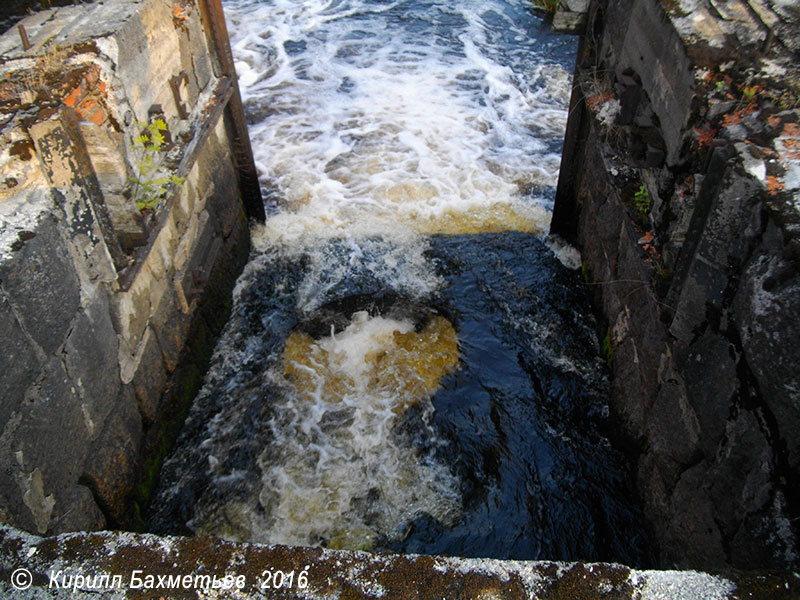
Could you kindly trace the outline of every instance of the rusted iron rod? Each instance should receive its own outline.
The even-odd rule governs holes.
[[[31,48],[31,45],[28,38],[27,33],[23,25],[19,23],[18,29],[21,40],[23,47],[26,51]]]
[[[266,219],[257,171],[255,165],[242,102],[229,41],[221,0],[198,0],[203,16],[207,34],[223,74],[232,80],[234,89],[227,107],[227,112],[232,123],[234,132],[233,143],[241,193],[248,216],[262,222]]]

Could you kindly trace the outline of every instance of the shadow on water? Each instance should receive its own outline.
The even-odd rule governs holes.
[[[600,360],[591,308],[574,272],[563,268],[536,237],[510,232],[498,235],[436,237],[429,252],[448,284],[439,300],[448,310],[459,333],[463,368],[446,380],[434,399],[435,413],[433,423],[438,433],[450,442],[439,451],[440,458],[457,469],[464,500],[463,519],[454,527],[444,529],[422,516],[411,524],[404,541],[388,544],[393,549],[411,552],[493,557],[612,560],[636,565],[645,560],[645,540],[638,528],[633,492],[624,458],[598,432],[607,416],[605,367]]]

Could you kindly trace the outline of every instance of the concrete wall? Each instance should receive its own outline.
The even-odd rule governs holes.
[[[357,600],[378,598],[432,600],[592,600],[602,598],[618,600],[719,600],[746,598],[753,600],[789,600],[797,597],[800,581],[796,574],[727,572],[722,576],[693,571],[645,571],[608,563],[521,561],[409,555],[371,554],[365,552],[241,544],[203,538],[179,538],[109,532],[74,534],[42,539],[0,525],[0,593],[7,599],[47,598],[94,599],[156,599],[236,598],[242,600],[261,598],[317,600],[344,599]],[[12,584],[31,586],[21,591]]]
[[[0,335],[6,346],[0,357],[0,520],[40,534],[135,524],[136,502],[142,502],[192,389],[197,386],[216,331],[220,329],[232,285],[247,256],[248,239],[226,106],[236,83],[222,73],[209,48],[199,8],[194,3],[139,0],[51,9],[24,20],[32,47],[25,51],[15,30],[0,38],[1,79],[0,212]],[[143,156],[133,140],[156,115],[165,119],[173,145],[156,155],[164,170],[185,178],[153,211],[137,209],[134,183]]]
[[[606,320],[604,347],[614,371],[613,408],[638,460],[638,485],[664,567],[792,568],[797,567],[800,463],[800,350],[794,340],[799,339],[800,280],[798,244],[798,153],[794,149],[800,133],[793,89],[784,83],[796,79],[797,52],[781,40],[800,25],[768,2],[759,4],[763,19],[735,0],[725,3],[725,20],[721,20],[710,3],[613,0],[593,4],[579,59],[553,223],[554,231],[575,241],[581,247],[586,275]]]

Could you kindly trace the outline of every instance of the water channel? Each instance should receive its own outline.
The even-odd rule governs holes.
[[[546,238],[565,127],[576,38],[554,34],[524,0],[227,0],[224,4],[257,163],[267,197],[268,222],[253,229],[254,249],[235,290],[232,316],[218,344],[204,384],[171,457],[166,461],[149,520],[153,532],[194,533],[248,541],[502,558],[610,560],[639,565],[647,558],[625,457],[606,440],[608,376],[575,252]]]

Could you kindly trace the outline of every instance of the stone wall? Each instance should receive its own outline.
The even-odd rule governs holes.
[[[798,226],[800,222],[800,126],[796,39],[800,23],[778,2],[611,0],[593,3],[579,55],[552,230],[578,243],[584,257],[584,271],[605,320],[604,347],[614,373],[612,406],[638,460],[638,486],[664,567],[796,568],[800,500],[796,483],[800,478],[800,355]]]
[[[31,47],[25,50],[15,29],[0,38],[0,335],[6,346],[0,357],[0,520],[39,534],[132,525],[193,390],[199,384],[215,333],[221,328],[233,284],[247,256],[247,222],[241,198],[229,103],[236,92],[236,82],[222,70],[198,4],[190,1],[125,0],[41,11],[23,21]],[[164,148],[149,153],[159,168],[143,176],[141,169],[147,153],[135,139],[160,118],[166,126]],[[172,174],[178,177],[157,202],[141,193],[141,183]]]

